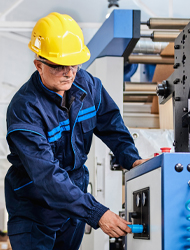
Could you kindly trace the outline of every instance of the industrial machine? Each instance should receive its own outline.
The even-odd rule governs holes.
[[[174,143],[175,153],[164,153],[151,159],[145,163],[125,173],[126,209],[125,213],[126,219],[130,221],[134,224],[138,224],[143,225],[143,233],[134,233],[126,236],[125,247],[126,250],[140,250],[144,249],[149,250],[169,250],[190,249],[190,152],[190,119],[190,69],[190,59],[189,55],[190,47],[190,22],[178,36],[175,41],[175,55],[174,72],[169,78],[158,85],[157,90],[160,103],[165,103],[171,98],[173,99],[174,115]]]
[[[88,45],[91,52],[91,58],[87,63],[83,64],[83,68],[86,69],[95,76],[99,77],[110,94],[114,99],[118,105],[122,114],[123,98],[123,71],[125,62],[134,63],[153,63],[174,64],[175,71],[170,77],[157,87],[157,94],[160,100],[160,103],[164,103],[171,98],[173,99],[174,109],[174,141],[175,153],[164,153],[151,159],[145,163],[125,173],[125,190],[126,196],[124,214],[121,205],[121,190],[122,176],[121,171],[113,171],[110,162],[112,155],[109,150],[98,138],[94,137],[91,151],[87,162],[90,172],[90,182],[91,192],[95,197],[99,201],[111,208],[114,212],[119,214],[127,220],[132,222],[132,234],[128,234],[125,238],[111,239],[100,230],[95,231],[88,227],[82,243],[81,249],[130,250],[169,250],[190,249],[190,158],[189,149],[190,141],[189,137],[190,129],[189,122],[190,100],[190,86],[189,82],[190,76],[190,58],[188,54],[190,50],[190,30],[189,19],[151,19],[146,23],[150,28],[157,29],[183,29],[183,31],[171,32],[166,31],[159,34],[155,32],[149,37],[154,41],[175,41],[175,59],[171,58],[162,58],[157,55],[152,57],[150,56],[131,54],[134,49],[136,44],[142,35],[140,35],[140,11],[136,10],[118,10],[113,11],[110,16],[102,25]]]

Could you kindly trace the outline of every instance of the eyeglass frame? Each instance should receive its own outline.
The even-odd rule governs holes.
[[[79,71],[82,65],[77,65],[69,66],[63,65],[51,64],[43,60],[36,59],[39,61],[51,68],[55,69],[59,67],[63,67],[61,68],[65,67],[69,67],[69,68],[68,72],[63,73],[63,75],[65,75],[72,69],[77,66],[78,67],[76,71],[77,73]]]

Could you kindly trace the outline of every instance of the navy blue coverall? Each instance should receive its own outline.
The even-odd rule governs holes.
[[[5,188],[6,206],[9,214],[8,231],[13,250],[64,249],[78,249],[80,245],[84,231],[85,222],[97,230],[99,220],[108,208],[97,202],[93,196],[86,191],[89,179],[88,168],[84,165],[90,149],[93,133],[99,137],[112,151],[120,165],[127,169],[131,167],[134,161],[140,158],[131,136],[123,121],[117,106],[102,85],[101,81],[81,69],[77,74],[70,90],[67,91],[67,106],[62,106],[62,96],[46,88],[43,84],[38,71],[34,72],[30,79],[22,86],[14,96],[7,110],[7,139],[11,153],[7,157],[12,165],[5,176]]]

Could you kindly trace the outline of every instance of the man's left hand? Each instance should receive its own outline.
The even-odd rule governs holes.
[[[137,160],[133,163],[132,168],[133,168],[149,160],[150,158],[146,159],[141,159]]]

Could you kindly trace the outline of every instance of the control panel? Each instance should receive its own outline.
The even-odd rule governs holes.
[[[174,250],[185,249],[190,249],[190,177],[190,153],[165,153],[153,158],[139,166],[125,173],[126,189],[126,210],[125,212],[128,219],[131,219],[132,225],[142,225],[143,229],[142,233],[136,232],[126,235],[125,250],[135,249],[142,250],[166,250],[170,249]]]
[[[134,233],[133,239],[150,239],[150,198],[149,193],[150,191],[148,186],[147,188],[141,189],[133,192],[133,212],[129,214],[129,218],[131,217],[133,220],[133,224],[138,224],[143,225],[143,232],[141,233]]]

